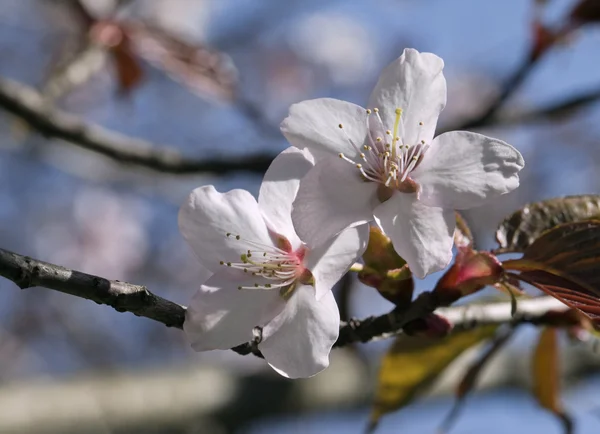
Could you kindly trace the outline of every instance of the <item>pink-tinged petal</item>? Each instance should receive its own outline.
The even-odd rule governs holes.
[[[367,132],[366,110],[360,106],[344,101],[328,98],[322,98],[300,102],[291,106],[289,115],[281,124],[281,131],[291,144],[299,148],[307,147],[312,149],[325,150],[334,154],[343,153],[351,157],[359,153],[351,143],[352,140],[357,147],[363,146]],[[341,123],[343,129],[338,128]]]
[[[258,345],[268,364],[280,374],[289,378],[306,378],[317,374],[329,366],[329,354],[333,345],[338,338],[340,320],[338,308],[332,293],[328,293],[318,302],[314,295],[314,287],[299,285],[283,311],[273,320],[266,325],[263,330],[263,341]]]
[[[492,199],[516,189],[519,185],[518,173],[524,166],[524,161],[520,153],[512,146],[502,141],[479,134],[461,131],[455,131],[442,134],[434,139],[422,162],[410,176],[420,185],[419,200],[428,205],[456,209],[465,209],[481,205],[486,200]]]
[[[417,200],[416,194],[395,193],[390,199],[379,206],[375,211],[376,221],[390,238],[397,253],[405,259],[414,275],[421,279],[427,275],[445,268],[452,258],[453,235],[455,227],[455,218],[454,211],[440,208],[427,206]]]
[[[442,59],[432,53],[420,53],[413,49],[405,49],[401,57],[394,61],[384,69],[375,88],[370,96],[368,108],[378,108],[381,117],[386,129],[393,130],[397,107],[402,110],[401,120],[403,127],[399,134],[404,144],[414,145],[423,139],[428,143],[433,139],[438,118],[446,103],[446,82],[442,71],[444,64]]]
[[[240,262],[240,255],[250,248],[255,249],[255,246],[249,246],[246,240],[263,244],[272,245],[267,226],[256,201],[248,191],[236,189],[225,193],[218,193],[213,186],[209,185],[194,189],[187,200],[182,206],[179,213],[179,227],[183,236],[194,251],[202,265],[214,273],[222,270],[220,261],[229,262]],[[236,239],[236,235],[240,235],[240,240]],[[228,238],[227,233],[233,234]]]
[[[377,200],[376,195],[377,184],[363,181],[360,177],[358,169],[337,157],[330,157],[319,161],[302,180],[292,210],[292,218],[297,234],[309,247],[314,248],[324,244],[344,229],[366,223],[373,219],[372,212]]]
[[[369,227],[366,223],[357,227],[347,229],[343,231],[337,236],[322,246],[315,249],[309,249],[304,262],[305,266],[312,272],[315,282],[316,298],[320,299],[331,291],[332,287],[342,278],[353,264],[361,257],[367,246],[369,238]]]
[[[292,204],[295,198],[301,180],[314,165],[314,160],[308,149],[303,150],[293,147],[289,147],[277,156],[273,161],[266,172],[261,185],[258,200],[259,206],[272,230],[285,236],[291,243],[294,248],[299,247],[300,241],[295,232],[291,218]]]
[[[245,276],[246,282],[228,273],[219,273],[214,275],[197,291],[188,307],[183,328],[187,338],[194,350],[201,351],[220,349],[227,349],[251,340],[254,327],[263,326],[281,313],[286,303],[280,295],[278,290],[244,289],[240,290],[237,286],[244,285],[252,286],[254,281]]]

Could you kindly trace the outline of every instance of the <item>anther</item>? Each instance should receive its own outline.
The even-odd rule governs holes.
[[[419,125],[422,126],[424,125],[423,122],[419,122]]]
[[[365,150],[369,150],[369,146],[367,145],[363,145],[363,149]]]
[[[232,266],[231,262],[227,262],[227,266],[230,267]]]
[[[377,142],[381,142],[382,140],[382,138],[381,137],[377,137],[376,140]]]
[[[232,235],[232,234],[228,232],[227,234],[226,232],[226,236],[229,237]]]
[[[377,112],[378,114],[379,110],[378,108],[374,108],[373,110],[376,114]]]
[[[423,140],[421,140],[421,144],[425,144],[425,141]]]
[[[397,115],[401,115],[402,113],[402,109],[398,108],[396,108],[395,112]]]
[[[361,164],[356,164],[356,168],[360,168],[358,169],[362,168],[362,165]]]
[[[367,114],[371,114],[371,110],[369,109],[367,109],[366,112]]]
[[[221,265],[224,265],[225,264],[224,261],[219,261],[220,266]]]
[[[391,130],[386,130],[386,134],[391,135],[392,134]]]
[[[341,130],[343,128],[343,124],[340,123],[338,126]]]

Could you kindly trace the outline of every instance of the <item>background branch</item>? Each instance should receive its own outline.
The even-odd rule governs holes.
[[[121,163],[129,163],[162,172],[179,174],[196,173],[209,173],[221,175],[240,171],[264,173],[275,155],[271,153],[262,152],[246,156],[228,156],[220,158],[208,158],[196,159],[185,157],[170,147],[160,147],[143,140],[122,135],[84,122],[77,117],[59,110],[47,103],[35,89],[12,80],[0,77],[0,107],[23,120],[39,133],[45,136],[61,139],[78,146],[101,154]]]

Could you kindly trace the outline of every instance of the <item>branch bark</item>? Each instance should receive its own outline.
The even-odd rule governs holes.
[[[99,304],[109,305],[119,312],[128,312],[160,322],[169,327],[182,328],[185,317],[185,307],[155,295],[144,286],[103,278],[73,270],[0,249],[0,275],[12,281],[22,289],[39,286],[94,301]],[[406,309],[396,309],[384,315],[369,317],[361,320],[353,319],[340,323],[340,333],[335,348],[358,342],[366,342],[390,337],[401,333],[404,326],[416,319],[421,318],[432,312],[446,317],[455,328],[470,328],[492,324],[527,322],[539,324],[539,318],[550,310],[566,310],[567,307],[554,298],[546,297],[520,301],[516,315],[511,317],[511,302],[501,302],[478,305],[470,305],[440,308],[438,301],[433,292],[424,292]],[[260,357],[256,342],[250,342],[231,349],[242,355],[254,354]]]
[[[158,146],[143,140],[126,136],[83,121],[75,116],[59,110],[46,102],[42,96],[34,89],[18,82],[0,77],[0,107],[21,119],[42,135],[64,140],[85,149],[93,151],[121,163],[133,164],[161,172],[177,174],[202,173],[210,173],[220,175],[242,171],[258,173],[264,173],[270,164],[275,155],[263,152],[246,156],[197,159],[186,157],[170,147]]]

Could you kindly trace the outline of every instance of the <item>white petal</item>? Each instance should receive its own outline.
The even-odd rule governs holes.
[[[192,248],[203,266],[213,272],[218,272],[222,270],[220,261],[240,262],[240,255],[250,248],[245,240],[273,245],[261,212],[255,199],[250,193],[244,190],[233,190],[226,193],[218,193],[212,185],[196,188],[182,206],[179,213],[179,227],[183,236]],[[241,236],[240,240],[236,240],[236,235]],[[233,236],[227,237],[227,233]]]
[[[362,146],[365,140],[367,132],[366,119],[366,110],[360,106],[344,101],[328,98],[317,99],[304,101],[291,106],[289,115],[281,124],[281,131],[291,144],[299,148],[309,147],[319,150],[326,150],[335,154],[344,153],[351,157],[359,153],[352,145],[350,139],[358,147]],[[343,130],[338,127],[341,123]]]
[[[308,251],[304,264],[312,273],[315,280],[315,286],[317,299],[320,299],[329,292],[332,288],[364,252],[367,246],[369,237],[369,227],[366,223],[357,227],[346,229],[329,242],[318,248],[314,249]]]
[[[317,374],[329,365],[329,353],[339,334],[340,317],[338,308],[331,291],[318,302],[314,295],[314,287],[300,285],[288,302],[282,313],[264,327],[263,332],[263,341],[259,344],[259,348],[270,366],[283,376],[290,378],[306,378]]]
[[[421,163],[411,176],[420,185],[419,200],[428,205],[456,209],[464,209],[481,205],[484,201],[512,191],[519,186],[518,172],[524,167],[524,161],[520,153],[512,146],[502,141],[479,134],[461,131],[455,131],[443,134],[435,138]]]
[[[300,242],[295,232],[291,218],[292,204],[296,196],[300,181],[314,165],[313,157],[307,149],[303,150],[293,147],[289,147],[277,156],[273,161],[266,172],[261,185],[258,200],[259,206],[266,218],[268,223],[272,230],[285,236],[291,243],[294,248],[298,247]]]
[[[301,181],[297,196],[293,204],[292,219],[298,236],[310,247],[314,248],[325,243],[344,229],[348,227],[357,226],[372,220],[372,211],[376,202],[376,183],[365,182],[360,178],[358,170],[350,164],[336,157],[329,157],[318,162]]]
[[[386,129],[392,130],[396,116],[395,110],[399,107],[402,111],[401,119],[403,126],[404,132],[401,136],[405,145],[416,145],[420,140],[424,140],[428,143],[433,139],[438,117],[446,103],[446,82],[442,72],[444,64],[442,59],[432,53],[420,53],[413,49],[405,49],[401,57],[394,61],[384,69],[375,88],[370,96],[368,108],[379,108],[379,112]]]
[[[454,211],[435,207],[428,207],[416,199],[416,194],[395,193],[390,199],[379,206],[375,211],[375,216],[378,223],[391,240],[397,253],[405,259],[414,275],[422,279],[427,275],[445,268],[452,258],[453,235],[455,226],[455,218]]]
[[[255,326],[263,326],[278,315],[285,306],[285,302],[277,290],[246,289],[239,290],[237,286],[244,285],[250,286],[255,282],[248,280],[247,276],[242,276],[247,280],[241,280],[228,273],[219,273],[212,276],[195,294],[188,308],[183,329],[194,350],[201,351],[230,348],[253,339],[252,331]]]

